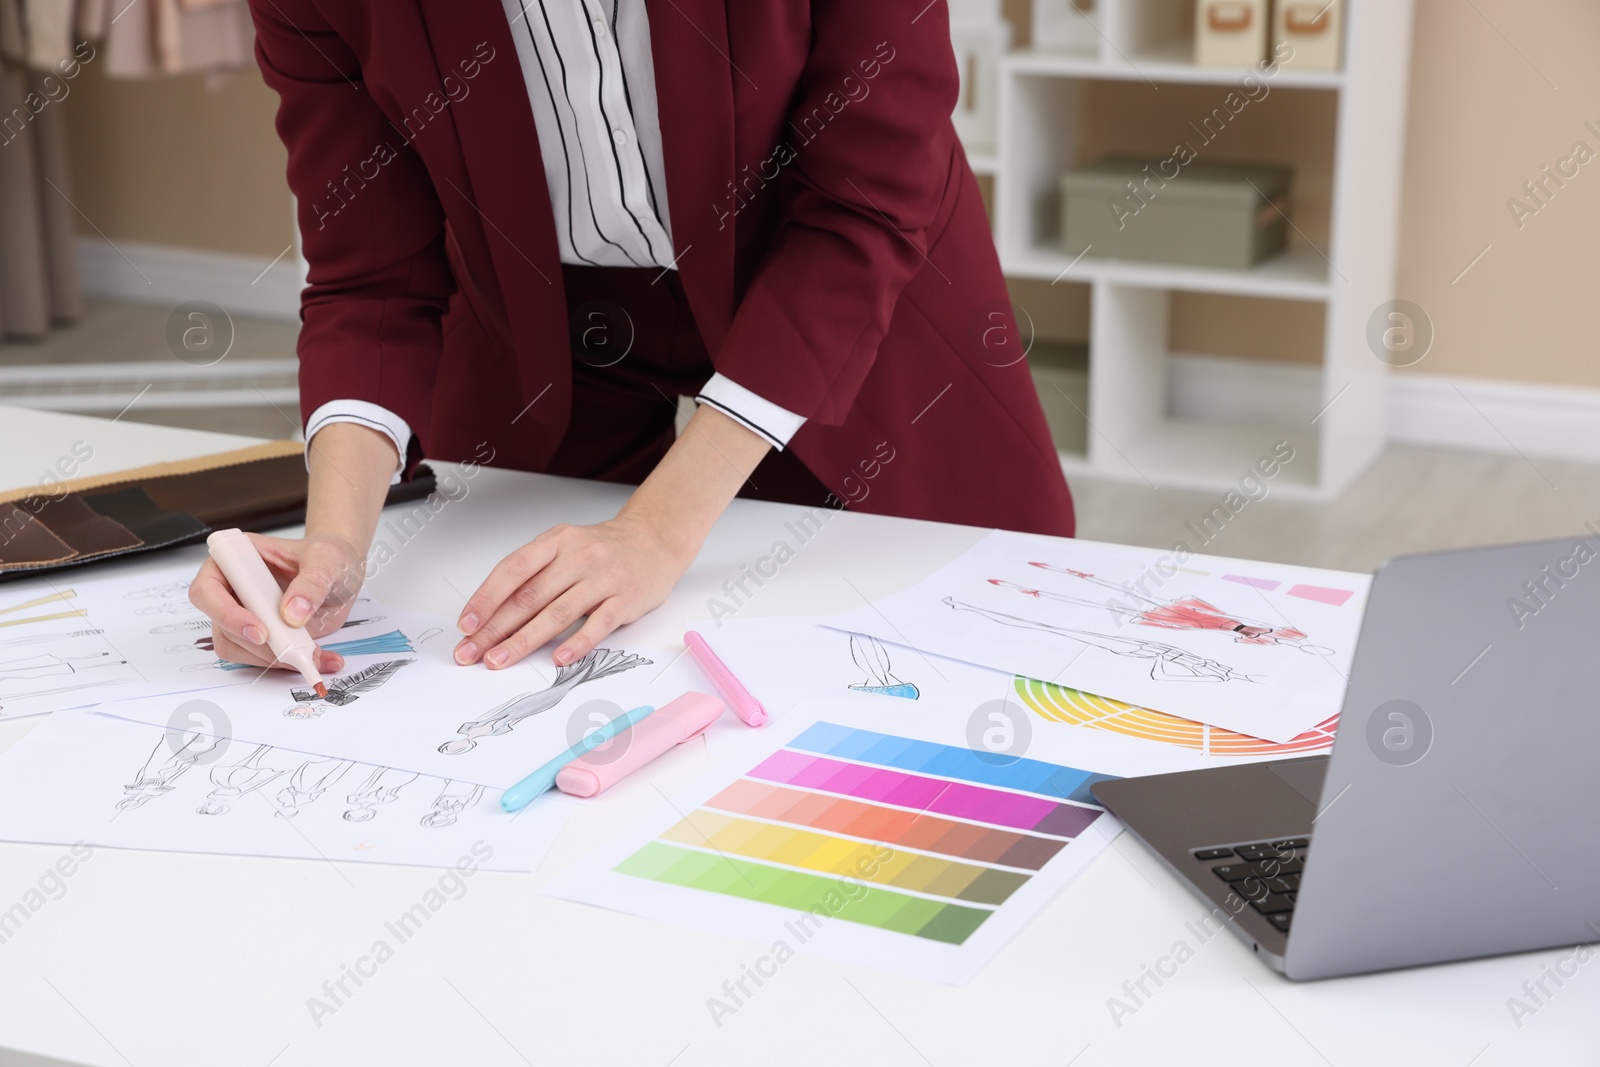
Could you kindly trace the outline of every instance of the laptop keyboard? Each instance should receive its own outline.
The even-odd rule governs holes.
[[[1309,849],[1309,838],[1300,838],[1198,849],[1191,852],[1196,860],[1209,865],[1212,873],[1280,930],[1289,932],[1304,865]]]

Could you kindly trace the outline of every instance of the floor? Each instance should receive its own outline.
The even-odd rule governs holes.
[[[1144,483],[1079,478],[1073,481],[1081,538],[1168,548],[1184,542],[1192,551],[1369,572],[1393,555],[1509,542],[1594,534],[1588,523],[1600,527],[1600,465],[1393,445],[1348,491],[1331,503],[1313,503],[1272,497],[1248,504],[1206,544],[1193,534],[1199,519],[1221,503],[1222,494],[1151,488]]]
[[[0,376],[24,366],[62,367],[74,364],[108,362],[168,365],[181,372],[193,370],[177,360],[167,336],[172,308],[90,300],[88,314],[76,324],[56,330],[42,341],[20,341],[13,338],[0,338]],[[258,402],[247,406],[217,406],[209,404],[180,407],[160,407],[138,400],[120,417],[134,421],[267,438],[286,438],[298,435],[300,413],[291,406],[274,408]],[[227,361],[264,360],[289,361],[294,360],[298,323],[235,318],[233,344],[227,349]],[[106,396],[103,409],[85,410],[85,414],[112,417],[139,392],[137,385]],[[0,405],[7,402],[8,387],[0,384]],[[93,382],[74,387],[92,390]]]
[[[1493,455],[1397,446],[1390,448],[1340,499],[1329,503],[1309,503],[1273,495],[1248,503],[1205,542],[1197,534],[1200,519],[1222,503],[1223,493],[1151,488],[1146,483],[1074,478],[1080,537],[1170,549],[1181,542],[1193,551],[1369,572],[1392,555],[1512,541],[1573,536],[1588,532],[1587,523],[1600,524],[1600,465],[1513,455]],[[82,363],[108,359],[108,351],[129,362],[173,361],[166,337],[168,309],[96,302],[84,321],[39,343],[0,343],[0,375],[23,365]],[[135,402],[122,417],[130,420],[271,438],[293,437],[299,429],[294,405],[158,408]],[[229,360],[293,358],[297,324],[239,319]],[[107,418],[133,394],[131,390],[108,400]]]

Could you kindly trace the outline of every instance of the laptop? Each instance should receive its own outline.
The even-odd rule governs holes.
[[[1230,929],[1290,979],[1314,979],[1600,941],[1600,536],[1402,557],[1380,567],[1372,586],[1330,755],[1098,782],[1093,794],[1212,909],[1207,924]]]

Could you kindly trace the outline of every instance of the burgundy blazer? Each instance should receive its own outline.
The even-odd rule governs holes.
[[[649,14],[673,235],[683,289],[716,370],[808,420],[789,447],[825,483],[858,510],[1070,535],[1073,509],[1022,351],[983,204],[949,118],[959,90],[945,3],[904,0],[651,0]],[[405,417],[417,437],[412,453],[449,461],[494,453],[494,464],[539,471],[550,460],[572,416],[567,315],[555,229],[532,111],[508,22],[499,0],[251,0],[261,71],[281,99],[277,118],[310,269],[300,341],[302,412],[337,398],[368,399]]]

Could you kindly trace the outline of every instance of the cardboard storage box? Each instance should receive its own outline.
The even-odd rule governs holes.
[[[1254,66],[1266,57],[1269,35],[1268,0],[1200,0],[1196,3],[1195,60],[1199,65],[1245,67]]]
[[[1336,70],[1341,66],[1342,0],[1276,0],[1273,18],[1273,38],[1275,50],[1283,66],[1302,69]]]
[[[1195,163],[1180,167],[1171,159],[1111,158],[1067,172],[1061,179],[1064,251],[1071,257],[1086,251],[1094,258],[1117,258],[1243,269],[1283,250],[1287,239],[1287,197],[1293,171],[1288,167],[1268,165],[1211,165]]]

